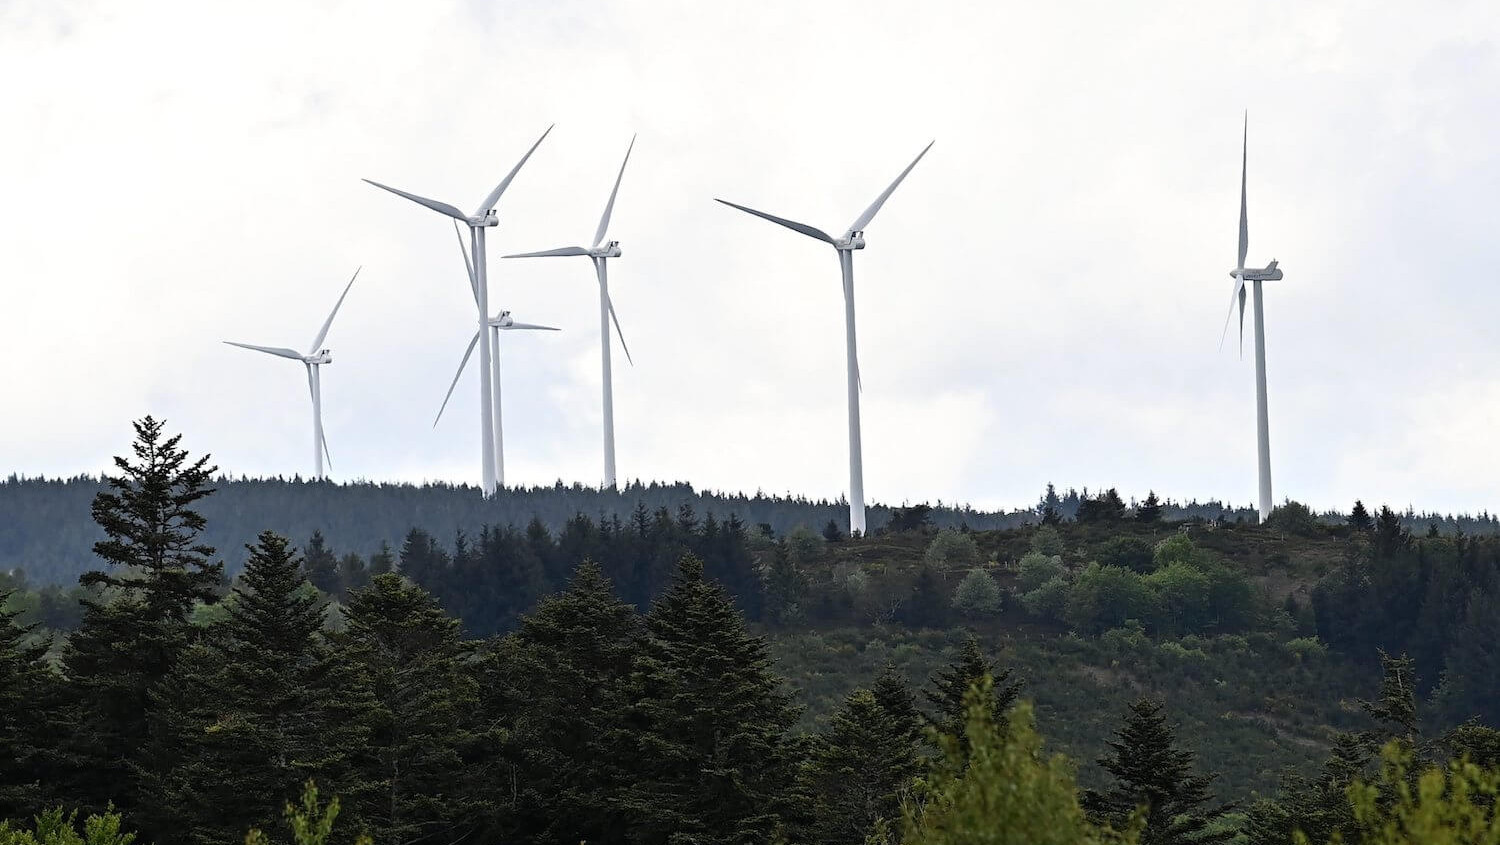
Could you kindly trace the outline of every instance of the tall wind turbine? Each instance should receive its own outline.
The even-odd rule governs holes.
[[[485,328],[489,319],[486,238],[486,229],[498,225],[495,206],[521,168],[551,130],[550,125],[509,173],[483,200],[473,215],[467,215],[452,205],[403,191],[368,179],[364,181],[452,218],[470,227],[471,253],[475,256],[471,283],[476,299],[479,329]],[[480,407],[481,423],[482,485],[485,495],[493,495],[496,488],[496,471],[492,389],[490,380],[482,378]],[[487,371],[492,367],[492,351],[489,333],[480,331],[479,347],[482,367]]]
[[[628,361],[633,364],[608,292],[607,259],[622,256],[618,241],[610,241],[603,246],[615,201],[634,142],[633,136],[596,231],[592,247],[571,246],[537,252],[507,255],[503,258],[588,256],[595,267],[600,296],[600,324],[603,394],[604,488],[614,488],[617,482],[616,470],[612,390],[611,340],[609,327],[612,320]]]
[[[315,465],[315,477],[320,480],[324,479],[324,456],[328,453],[321,412],[321,390],[320,367],[332,361],[331,351],[321,347],[327,336],[334,318],[362,268],[358,268],[341,295],[305,354],[299,353],[292,349],[281,347],[268,347],[229,341],[224,342],[229,345],[261,352],[302,362],[306,368],[313,411],[313,430]]]
[[[853,251],[865,248],[864,230],[894,191],[930,149],[935,141],[929,143],[921,152],[851,225],[842,236],[836,238],[816,228],[721,199],[717,201],[829,244],[836,250],[841,268],[845,305],[850,482],[849,498],[850,516],[850,531],[864,533],[866,529],[859,402],[860,379],[857,355],[853,271]]]
[[[486,375],[483,371],[480,378],[489,378],[492,384],[494,432],[494,452],[496,457],[497,483],[499,487],[504,488],[504,461],[501,377],[500,336],[501,331],[533,330],[548,331],[559,331],[554,327],[515,322],[507,309],[487,321],[494,353],[493,365]],[[435,428],[440,419],[484,329],[479,329],[470,340],[457,371],[433,424]],[[474,269],[467,252],[464,252],[465,263],[472,281],[474,277]],[[461,252],[464,246],[460,235],[459,242]]]
[[[1243,329],[1247,281],[1252,283],[1256,366],[1258,485],[1258,509],[1260,522],[1265,522],[1273,508],[1268,426],[1267,391],[1262,281],[1280,281],[1284,276],[1274,259],[1263,269],[1248,268],[1245,264],[1249,243],[1246,185],[1248,138],[1248,116],[1246,114],[1242,150],[1242,178],[1237,266],[1230,273],[1234,286],[1224,332],[1226,337],[1229,320],[1233,317],[1237,301],[1239,312],[1241,354],[1243,350]]]

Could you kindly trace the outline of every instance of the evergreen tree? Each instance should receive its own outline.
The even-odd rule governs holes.
[[[1500,596],[1490,590],[1481,589],[1473,592],[1468,599],[1461,624],[1452,638],[1445,657],[1441,683],[1436,694],[1438,709],[1451,724],[1476,719],[1489,726],[1500,726],[1500,652],[1496,645],[1500,640]]]
[[[913,627],[940,628],[946,626],[949,615],[949,602],[948,593],[942,578],[932,564],[924,560],[913,584],[911,597],[905,604],[903,614],[904,622]]]
[[[1379,697],[1373,701],[1361,701],[1361,709],[1377,724],[1374,729],[1363,732],[1360,736],[1372,758],[1381,747],[1394,740],[1410,751],[1423,751],[1420,725],[1417,709],[1417,686],[1414,670],[1414,661],[1404,653],[1393,658],[1382,650],[1379,654],[1382,670],[1382,680]]]
[[[620,759],[633,759],[632,779],[619,799],[631,840],[642,845],[688,842],[709,845],[766,841],[778,832],[797,826],[804,808],[794,789],[795,760],[788,734],[798,715],[772,668],[764,639],[749,635],[724,590],[703,579],[701,561],[686,555],[670,590],[654,604],[646,621],[648,633],[626,696],[626,729],[618,737],[625,745]]]
[[[313,586],[328,595],[338,595],[340,585],[339,568],[337,556],[327,545],[321,531],[315,530],[305,547],[304,554],[304,567],[306,578]]]
[[[1356,500],[1350,514],[1347,519],[1347,524],[1352,528],[1358,531],[1368,531],[1373,527],[1374,522],[1361,500]]]
[[[772,561],[764,574],[765,607],[770,619],[782,625],[793,624],[801,620],[803,613],[802,602],[808,590],[808,580],[793,560],[786,543],[778,543]]]
[[[33,637],[35,627],[16,624],[16,613],[4,611],[12,592],[3,590],[0,594],[0,819],[22,818],[42,808],[42,779],[53,763],[49,746],[54,739],[51,710],[56,704],[58,680],[45,659],[51,641]]]
[[[371,557],[368,567],[368,574],[369,578],[395,571],[396,567],[396,560],[389,543],[383,541],[379,552]]]
[[[892,718],[909,745],[920,738],[921,718],[915,704],[913,693],[905,677],[891,664],[887,664],[876,677],[871,687],[871,692],[877,703]]]
[[[1143,523],[1155,523],[1160,521],[1162,516],[1162,506],[1154,491],[1148,491],[1148,497],[1141,503],[1136,512],[1136,519]]]
[[[223,576],[222,563],[210,562],[215,550],[197,541],[206,523],[194,506],[213,492],[208,455],[192,461],[180,444],[180,435],[163,438],[163,423],[148,416],[135,423],[134,460],[115,457],[119,475],[105,477],[109,489],[95,496],[91,515],[107,537],[93,546],[96,554],[115,569],[85,573],[79,581],[86,586],[108,587],[115,600],[85,598],[83,622],[67,641],[62,657],[69,683],[65,712],[69,733],[66,791],[87,809],[102,810],[110,801],[129,811],[141,800],[138,763],[148,734],[149,692],[166,674],[193,636],[186,617],[196,601],[213,602]]]
[[[350,809],[368,827],[376,842],[456,842],[473,832],[472,797],[465,792],[466,752],[471,751],[477,696],[475,681],[463,669],[467,651],[460,638],[458,621],[445,615],[432,595],[392,573],[374,578],[367,589],[354,593],[346,610],[346,630],[337,635],[342,659],[349,665],[361,710],[351,719],[367,736],[352,752],[354,786],[344,793]]]
[[[855,689],[832,716],[827,729],[814,740],[805,776],[813,801],[812,841],[832,845],[861,845],[877,821],[897,819],[902,799],[920,768],[907,730],[877,701],[871,690]]]
[[[1045,492],[1039,503],[1037,511],[1042,525],[1047,526],[1055,526],[1063,522],[1063,515],[1061,509],[1061,501],[1056,492],[1054,485],[1049,481]]]
[[[961,738],[965,736],[965,698],[969,690],[986,678],[990,679],[988,686],[992,693],[992,718],[994,723],[1003,725],[1024,684],[1019,678],[1013,678],[1011,668],[1000,668],[984,655],[978,639],[971,635],[965,641],[954,661],[933,676],[930,683],[931,688],[922,690],[922,694],[932,709],[924,715],[926,722],[942,734]]]
[[[1140,839],[1141,845],[1204,845],[1231,840],[1235,832],[1231,829],[1209,827],[1233,809],[1229,805],[1215,805],[1209,787],[1216,776],[1200,776],[1193,773],[1194,753],[1177,748],[1175,733],[1165,718],[1162,703],[1143,698],[1132,704],[1116,739],[1107,743],[1113,752],[1098,762],[1112,780],[1107,791],[1085,791],[1083,805],[1095,819],[1121,827],[1140,806],[1146,807],[1145,822]]]
[[[830,519],[826,524],[822,531],[822,535],[827,542],[842,542],[847,538],[836,520]]]
[[[1310,778],[1294,775],[1283,778],[1276,797],[1258,800],[1249,808],[1244,828],[1246,845],[1288,845],[1299,830],[1311,842],[1328,842],[1335,831],[1348,829],[1354,818],[1347,798],[1349,786],[1361,775],[1371,758],[1365,745],[1353,734],[1341,733],[1336,737],[1332,754],[1317,777]]]
[[[346,754],[364,740],[338,709],[345,697],[340,672],[321,636],[324,602],[304,579],[300,561],[284,537],[263,531],[226,606],[228,615],[203,642],[188,649],[152,695],[152,728],[148,773],[155,830],[174,832],[173,839],[208,845],[238,840],[249,827],[269,825],[310,777],[335,788],[342,787]]]
[[[1389,557],[1407,548],[1411,541],[1410,535],[1402,524],[1400,516],[1387,506],[1382,506],[1376,520],[1374,528],[1373,545],[1377,556]]]
[[[641,622],[632,606],[619,599],[597,565],[587,560],[579,566],[566,591],[544,599],[486,657],[482,666],[482,712],[488,723],[508,729],[504,758],[514,769],[497,777],[475,773],[476,778],[494,785],[497,794],[485,795],[490,841],[571,842],[615,842],[621,839],[623,823],[610,802],[628,778],[631,761],[613,758],[611,740],[618,739],[621,686],[630,676],[642,633]]]
[[[339,588],[339,596],[346,597],[350,593],[368,586],[370,574],[365,561],[357,554],[350,552],[340,558],[338,570]]]

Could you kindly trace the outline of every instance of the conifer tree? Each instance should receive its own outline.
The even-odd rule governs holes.
[[[1347,524],[1352,528],[1361,531],[1367,531],[1373,527],[1374,523],[1368,511],[1361,500],[1356,500],[1350,513],[1347,519]]]
[[[646,620],[647,635],[626,695],[626,721],[621,759],[633,759],[633,777],[618,800],[632,841],[644,845],[690,842],[712,845],[763,841],[800,823],[804,802],[796,800],[794,756],[788,734],[798,715],[772,666],[764,639],[749,635],[723,588],[704,580],[701,561],[685,555],[671,588],[654,604]]]
[[[1373,543],[1375,554],[1382,556],[1389,556],[1406,548],[1411,542],[1410,535],[1403,526],[1399,515],[1386,506],[1382,506],[1375,521]]]
[[[855,689],[832,716],[827,729],[814,740],[805,775],[813,800],[812,840],[827,845],[861,845],[878,820],[896,820],[902,799],[919,770],[916,752],[906,728],[895,720],[868,689]]]
[[[382,540],[380,551],[371,557],[368,568],[368,575],[372,578],[379,575],[395,571],[396,567],[396,560],[389,543]]]
[[[877,676],[871,686],[871,691],[877,703],[892,719],[910,744],[920,738],[921,726],[921,718],[915,704],[913,693],[905,677],[891,664],[887,664]]]
[[[629,760],[613,759],[610,739],[618,733],[622,684],[630,677],[641,635],[641,621],[633,607],[618,597],[596,563],[581,563],[566,591],[543,599],[485,658],[482,668],[482,714],[486,721],[509,730],[503,758],[513,770],[501,778],[473,775],[495,785],[496,794],[485,795],[489,838],[501,841],[568,842],[608,842],[620,839],[622,824],[609,800],[628,777]]]
[[[43,777],[48,774],[53,761],[49,746],[54,741],[52,709],[57,704],[58,678],[45,660],[50,641],[32,638],[36,625],[22,626],[16,623],[16,613],[4,611],[11,591],[0,591],[0,819],[25,817],[41,809]]]
[[[1116,739],[1107,743],[1113,752],[1098,762],[1112,781],[1108,790],[1084,792],[1083,805],[1096,820],[1121,827],[1140,806],[1146,807],[1145,822],[1140,839],[1141,845],[1202,845],[1228,841],[1236,833],[1231,829],[1209,829],[1209,825],[1234,809],[1230,805],[1216,805],[1209,788],[1216,775],[1201,776],[1193,773],[1194,753],[1177,748],[1175,733],[1164,716],[1162,703],[1144,698],[1132,704]]]
[[[339,687],[343,677],[320,633],[325,603],[305,580],[300,561],[285,539],[267,530],[249,550],[249,559],[227,605],[228,617],[202,642],[189,649],[152,695],[152,738],[147,779],[153,795],[154,830],[174,832],[174,839],[210,845],[239,839],[250,826],[269,824],[309,777],[336,788],[344,784],[345,755],[363,740],[340,708],[348,694]]]
[[[785,542],[777,544],[771,564],[766,570],[764,576],[765,608],[771,620],[783,625],[799,622],[803,615],[802,601],[808,589],[807,579],[790,555]]]
[[[1055,487],[1050,481],[1038,506],[1038,513],[1042,526],[1056,526],[1064,520],[1061,510],[1061,501],[1056,492]]]
[[[346,609],[346,629],[336,636],[341,657],[348,665],[361,710],[350,717],[366,737],[351,753],[353,787],[343,791],[348,808],[370,831],[376,842],[457,842],[474,831],[473,797],[465,790],[466,752],[471,752],[477,697],[476,685],[463,666],[468,651],[460,638],[458,622],[445,614],[431,594],[391,573],[374,578],[367,589],[354,593]]]
[[[1466,605],[1462,622],[1452,638],[1445,657],[1441,683],[1435,696],[1439,710],[1450,723],[1465,722],[1474,719],[1492,727],[1500,727],[1500,652],[1496,645],[1500,637],[1500,596],[1488,589],[1479,589],[1472,593]]]
[[[1246,845],[1286,845],[1293,842],[1297,831],[1306,836],[1309,842],[1326,843],[1336,830],[1347,830],[1353,818],[1347,794],[1349,786],[1364,772],[1372,756],[1364,745],[1354,734],[1342,733],[1337,736],[1331,755],[1316,779],[1294,775],[1282,778],[1276,797],[1258,800],[1249,808],[1244,829]]]
[[[988,676],[991,680],[987,686],[992,692],[992,716],[995,724],[1003,725],[1024,684],[1020,679],[1014,678],[1011,668],[1001,668],[985,657],[977,638],[971,635],[965,641],[954,661],[932,677],[930,689],[924,689],[921,693],[933,710],[923,715],[926,722],[942,734],[961,738],[965,737],[965,701],[969,690]]]
[[[315,530],[304,548],[304,567],[306,578],[313,586],[328,595],[338,595],[340,583],[338,559],[334,552],[329,548],[321,531]]]
[[[1148,491],[1148,497],[1137,507],[1136,516],[1137,520],[1144,523],[1152,523],[1159,522],[1162,516],[1162,506],[1154,491]]]
[[[206,455],[193,462],[180,446],[180,435],[163,437],[163,423],[148,416],[134,423],[133,459],[115,457],[119,475],[105,477],[109,490],[95,496],[91,514],[107,538],[94,544],[95,553],[114,569],[85,573],[80,583],[108,587],[114,600],[85,598],[83,623],[68,639],[62,658],[69,683],[65,711],[69,731],[67,792],[87,809],[102,810],[110,801],[128,811],[138,804],[140,786],[137,766],[148,734],[149,692],[165,675],[193,635],[186,619],[195,602],[213,602],[223,576],[223,564],[211,560],[216,550],[197,541],[206,521],[194,508],[198,502],[215,491],[209,485],[214,470]]]

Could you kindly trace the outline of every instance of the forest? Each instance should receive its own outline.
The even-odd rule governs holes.
[[[73,495],[84,512],[65,521],[91,547],[66,565],[82,573],[71,587],[11,567],[0,583],[0,845],[267,842],[945,843],[949,842],[1500,842],[1500,665],[1500,537],[1359,502],[1338,519],[1288,502],[1265,523],[1185,513],[1156,498],[1127,503],[1113,491],[1047,496],[1012,523],[986,525],[983,515],[919,505],[888,509],[870,537],[848,537],[828,509],[775,499],[779,512],[710,507],[685,488],[642,488],[624,513],[552,510],[468,528],[459,517],[396,530],[308,525],[293,536],[269,525],[246,540],[232,572],[215,538],[243,530],[279,489],[316,499],[319,485],[221,481],[214,466],[149,417],[135,423],[130,453],[101,481],[11,482],[5,502],[30,501],[25,525]],[[19,549],[42,535],[7,518],[6,542]],[[382,501],[376,489],[357,488],[340,508]],[[215,501],[239,489],[233,508]]]

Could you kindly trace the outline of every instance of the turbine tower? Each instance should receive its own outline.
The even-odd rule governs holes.
[[[607,489],[617,487],[612,389],[611,341],[609,326],[612,320],[628,362],[633,364],[608,291],[607,259],[620,257],[622,253],[618,241],[604,241],[622,178],[635,140],[633,136],[609,198],[597,228],[592,246],[588,248],[573,246],[535,252],[507,255],[503,258],[588,256],[595,267],[600,297],[600,335],[601,339],[604,471],[603,486]]]
[[[894,191],[936,141],[929,143],[921,152],[851,225],[842,236],[835,238],[816,228],[720,199],[716,201],[827,243],[836,249],[841,269],[845,307],[850,482],[849,486],[850,532],[864,533],[866,529],[859,400],[860,378],[857,355],[853,266],[853,251],[865,248],[864,230]]]
[[[494,453],[496,457],[497,484],[501,488],[505,486],[504,473],[503,423],[501,395],[501,378],[500,333],[504,331],[528,330],[559,331],[554,327],[514,322],[508,310],[502,310],[498,315],[487,321],[494,353],[493,365],[487,373],[481,372],[481,378],[488,378],[492,384],[494,433]],[[442,415],[484,329],[480,328],[470,340],[457,371],[433,424],[435,428]],[[474,269],[467,252],[463,254],[472,284],[474,277]],[[458,241],[462,252],[463,242],[461,234]]]
[[[487,372],[493,365],[492,352],[489,333],[481,330],[489,323],[488,309],[486,230],[499,224],[494,208],[521,168],[551,130],[550,125],[509,173],[483,200],[474,215],[466,215],[454,206],[397,189],[368,179],[364,181],[452,218],[469,227],[472,253],[475,257],[471,283],[477,306],[481,365]],[[491,380],[482,378],[480,382],[481,451],[482,461],[482,489],[486,495],[493,495],[496,488],[495,442]]]
[[[324,456],[328,453],[321,412],[321,390],[320,369],[322,365],[331,363],[332,357],[330,350],[321,347],[330,329],[332,322],[361,268],[357,269],[305,354],[283,347],[269,347],[230,341],[223,341],[229,345],[261,352],[302,362],[306,368],[313,411],[313,431],[315,466],[315,477],[319,480],[324,480]],[[331,454],[328,460],[331,466]]]
[[[1241,355],[1243,351],[1243,329],[1247,281],[1252,283],[1255,346],[1258,478],[1258,519],[1264,524],[1273,508],[1268,422],[1266,366],[1262,282],[1282,280],[1283,274],[1274,258],[1264,269],[1249,268],[1245,265],[1249,243],[1246,185],[1248,138],[1248,114],[1246,114],[1242,147],[1242,177],[1237,266],[1229,273],[1234,282],[1231,302],[1221,341],[1221,346],[1238,302]]]

